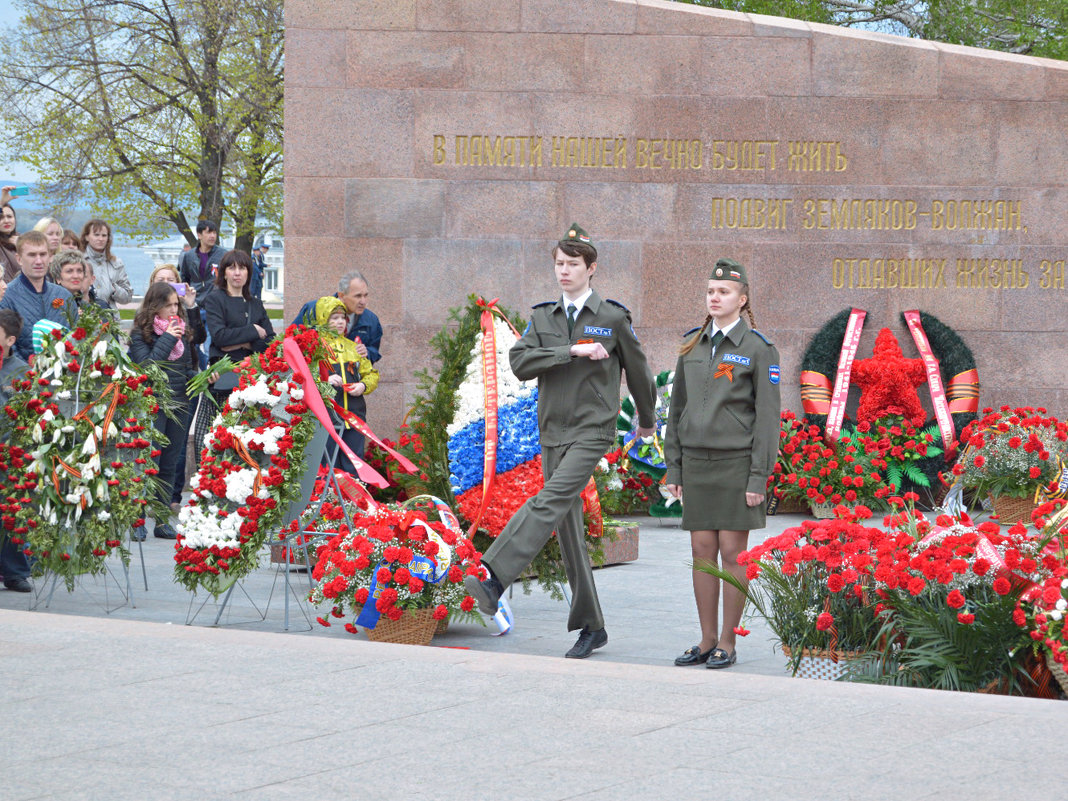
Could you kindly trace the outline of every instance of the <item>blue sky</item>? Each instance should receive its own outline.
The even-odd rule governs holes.
[[[33,170],[27,166],[17,162],[11,163],[4,159],[0,158],[0,180],[13,180],[17,182],[31,182],[36,180],[36,176]],[[18,22],[19,12],[15,7],[13,0],[0,0],[0,33],[6,33],[6,29],[13,27]]]

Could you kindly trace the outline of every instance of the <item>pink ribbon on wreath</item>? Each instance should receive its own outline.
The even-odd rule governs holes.
[[[359,478],[363,481],[381,488],[389,486],[389,482],[369,465],[359,458],[343,440],[337,432],[313,377],[306,359],[295,339],[286,336],[283,343],[283,354],[286,362],[296,375],[301,376],[303,380],[304,400],[313,413],[342,451],[350,460],[355,467]]]
[[[864,310],[853,308],[850,314],[840,354],[832,396],[825,429],[827,438],[831,440],[836,439],[840,431],[844,416],[850,383],[851,371],[861,335],[866,314]]]
[[[945,457],[948,462],[955,454],[955,448],[950,447],[956,434],[940,372],[939,363],[932,350],[922,325],[918,310],[904,311],[904,318],[924,364],[936,419],[945,444]]]
[[[345,421],[371,441],[394,458],[407,473],[415,473],[418,469],[407,457],[388,446],[379,438],[361,418],[350,411],[345,409],[334,399],[330,399],[331,408]]]

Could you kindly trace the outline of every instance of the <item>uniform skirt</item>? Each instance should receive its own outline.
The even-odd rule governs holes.
[[[765,526],[765,503],[750,508],[746,503],[745,496],[752,462],[750,454],[726,456],[705,450],[683,448],[682,459],[683,511],[681,526],[687,530],[717,530],[721,529],[745,531],[760,529]]]

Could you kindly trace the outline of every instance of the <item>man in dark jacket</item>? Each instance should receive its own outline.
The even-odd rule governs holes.
[[[213,291],[216,272],[223,255],[228,251],[217,244],[219,232],[215,222],[208,220],[199,220],[196,227],[196,233],[199,241],[198,248],[184,251],[179,262],[179,276],[181,281],[195,288],[201,321],[206,324],[206,319],[203,309],[203,301]],[[207,365],[210,340],[210,333],[201,348],[200,366],[202,370]]]
[[[218,238],[218,226],[210,220],[199,220],[195,229],[199,242],[198,248],[184,252],[180,258],[179,267],[181,281],[190,285],[196,289],[198,304],[212,291],[215,274],[222,257],[228,251],[217,244]]]
[[[374,364],[381,358],[380,347],[383,331],[378,317],[367,308],[369,293],[369,284],[359,271],[352,271],[342,276],[339,282],[339,288],[335,296],[343,301],[349,313],[349,320],[345,336],[357,343],[357,350]],[[314,327],[316,298],[304,304],[291,324]]]
[[[13,350],[28,363],[33,353],[32,333],[34,323],[45,318],[65,325],[68,321],[66,303],[72,300],[72,294],[59,285],[47,281],[49,263],[48,244],[44,234],[32,230],[20,235],[17,247],[17,253],[22,271],[9,286],[0,304],[0,308],[14,309],[21,316],[23,324]]]

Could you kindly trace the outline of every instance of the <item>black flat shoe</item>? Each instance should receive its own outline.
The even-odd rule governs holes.
[[[727,668],[736,663],[736,650],[732,650],[729,654],[723,649],[715,648],[712,651],[706,663],[706,668],[711,669],[718,669]]]
[[[23,577],[15,577],[13,578],[6,578],[3,583],[5,588],[11,591],[23,593],[28,593],[33,591],[33,586],[29,580]]]
[[[173,540],[177,539],[177,532],[168,524],[157,524],[154,530],[154,537],[162,539]]]
[[[565,657],[577,659],[587,658],[596,649],[602,647],[607,643],[608,639],[607,634],[604,628],[591,632],[584,628],[580,634],[576,643],[573,647],[566,652]]]
[[[691,666],[706,663],[712,653],[715,649],[715,645],[707,651],[701,653],[699,645],[695,645],[687,650],[673,661],[676,666]]]
[[[486,615],[492,617],[497,611],[499,599],[503,594],[503,586],[492,574],[486,579],[480,582],[477,577],[469,575],[464,577],[464,586],[467,594],[474,598],[481,612]]]

